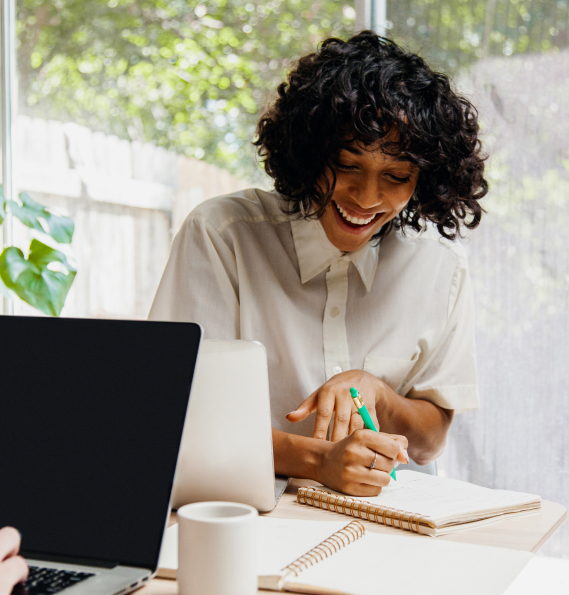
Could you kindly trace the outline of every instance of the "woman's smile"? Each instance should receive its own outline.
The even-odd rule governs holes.
[[[376,224],[378,220],[384,213],[380,212],[364,215],[365,214],[358,213],[348,207],[340,205],[336,200],[332,200],[336,217],[340,226],[348,233],[363,233]]]

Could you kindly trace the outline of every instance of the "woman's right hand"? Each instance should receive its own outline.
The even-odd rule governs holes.
[[[340,441],[327,443],[316,480],[328,487],[347,494],[357,496],[377,496],[390,481],[390,474],[394,467],[396,461],[403,463],[409,462],[406,452],[408,445],[407,438],[403,436],[380,433],[365,429],[356,431]],[[377,457],[374,468],[370,468],[377,452]]]
[[[20,582],[25,581],[28,575],[28,567],[24,559],[17,555],[20,547],[20,535],[16,529],[10,527],[6,527],[0,530],[0,595],[10,595],[15,585]]]

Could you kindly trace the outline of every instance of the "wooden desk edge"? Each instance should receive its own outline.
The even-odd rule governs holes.
[[[555,507],[563,510],[563,512],[555,522],[553,526],[550,529],[539,541],[531,550],[532,553],[537,553],[555,532],[565,521],[567,518],[567,511],[566,507],[561,504],[551,501],[544,500],[546,501],[542,501],[542,507],[545,502],[549,506]]]

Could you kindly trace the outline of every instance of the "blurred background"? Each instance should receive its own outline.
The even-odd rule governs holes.
[[[212,1],[165,0],[16,0],[17,108],[13,138],[14,186],[75,222],[75,235],[68,255],[76,260],[77,275],[63,310],[64,316],[146,318],[175,234],[188,212],[202,200],[248,186],[270,187],[251,144],[258,116],[274,95],[276,86],[299,56],[314,50],[320,41],[331,36],[347,38],[357,30],[370,26],[423,56],[431,66],[451,75],[456,87],[479,108],[491,190],[483,205],[487,211],[480,228],[465,238],[477,302],[477,338],[482,410],[456,417],[447,449],[439,464],[439,473],[492,487],[539,493],[542,497],[569,505],[569,402],[569,118],[569,0],[332,0]],[[550,556],[569,557],[569,527],[562,527],[543,549]],[[14,243],[27,244],[33,231],[13,220]],[[29,306],[16,300],[15,313],[38,313]]]

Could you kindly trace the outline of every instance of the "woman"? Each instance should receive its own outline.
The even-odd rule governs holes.
[[[28,573],[28,568],[26,563],[23,558],[17,555],[20,545],[20,535],[16,529],[10,527],[0,528],[0,595],[10,595],[14,586],[18,583],[26,580]]]
[[[327,39],[316,53],[303,57],[278,90],[278,98],[260,120],[256,143],[266,171],[275,181],[275,192],[249,190],[204,202],[190,214],[176,239],[149,317],[156,319],[200,322],[207,338],[257,340],[267,346],[276,473],[311,479],[353,495],[376,495],[387,482],[395,461],[407,462],[408,453],[419,465],[432,461],[442,452],[454,412],[478,408],[471,290],[465,253],[455,240],[462,225],[472,229],[479,224],[482,210],[478,202],[487,192],[475,108],[451,90],[447,76],[432,72],[422,59],[367,30],[346,41]],[[353,386],[359,390],[382,433],[363,432],[348,390]],[[333,413],[330,441],[326,439]]]

